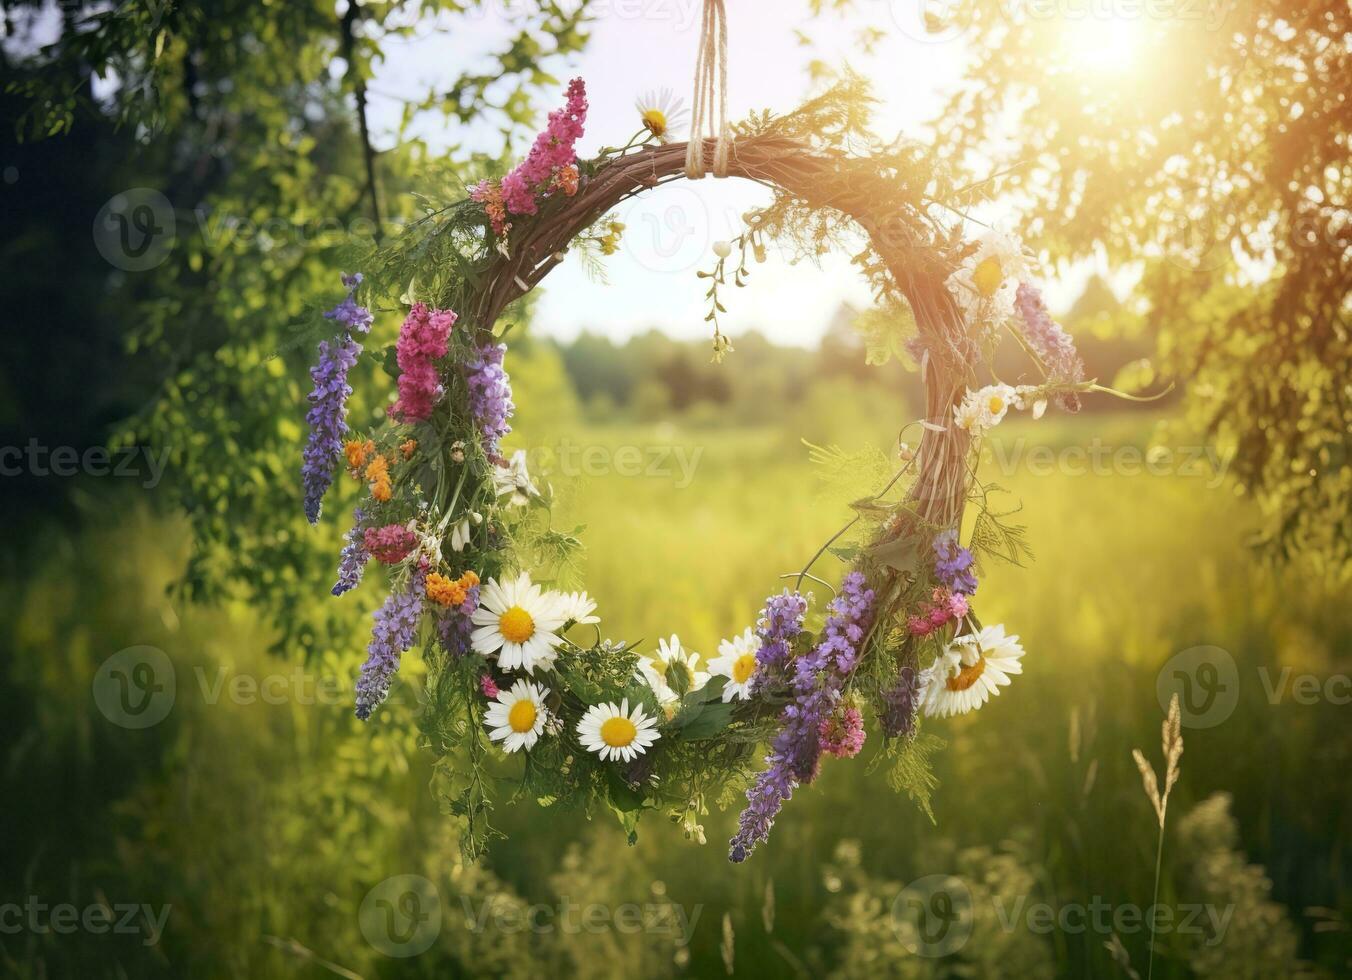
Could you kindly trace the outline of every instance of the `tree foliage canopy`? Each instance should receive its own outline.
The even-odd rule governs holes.
[[[1111,265],[1139,267],[1144,324],[1157,337],[1163,368],[1186,387],[1198,430],[1233,454],[1240,489],[1257,497],[1265,519],[1259,543],[1276,555],[1304,552],[1345,571],[1352,556],[1352,512],[1345,503],[1352,488],[1352,388],[1347,367],[1352,357],[1352,217],[1347,209],[1352,172],[1347,165],[1352,117],[1347,81],[1352,75],[1352,12],[1343,0],[1291,4],[1273,0],[1235,0],[1213,7],[1194,4],[1075,7],[1079,17],[1046,4],[967,0],[933,30],[964,32],[975,56],[938,124],[947,145],[1002,176],[998,185],[1032,217],[1027,235],[1062,256],[1104,255]],[[1125,43],[1132,62],[1115,73],[1105,62]]]

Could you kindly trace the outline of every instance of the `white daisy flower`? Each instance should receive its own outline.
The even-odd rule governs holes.
[[[656,668],[673,690],[680,695],[701,689],[707,684],[710,674],[698,668],[700,656],[697,652],[684,650],[677,635],[673,634],[669,639],[660,640],[656,654]]]
[[[590,707],[577,724],[576,731],[586,749],[599,754],[602,760],[617,760],[632,761],[636,756],[644,753],[660,736],[654,719],[647,716],[639,704],[631,711],[626,697],[620,704],[606,703]]]
[[[941,656],[921,676],[921,704],[928,717],[946,717],[966,713],[978,708],[999,692],[999,687],[1010,684],[1010,676],[1022,673],[1021,657],[1025,654],[1016,636],[1007,636],[1002,625],[984,627],[978,634],[960,637],[952,642]]]
[[[475,651],[486,656],[496,652],[501,670],[521,669],[532,675],[537,667],[548,669],[557,657],[557,648],[561,641],[557,633],[565,622],[559,610],[558,593],[547,593],[531,582],[528,574],[522,573],[516,580],[503,582],[491,579],[481,587],[479,608],[471,615],[475,628],[471,635],[471,645]]]
[[[990,427],[997,425],[1002,421],[1010,408],[1020,401],[1018,394],[1014,388],[1006,384],[992,384],[984,387],[974,394],[978,399]]]
[[[993,228],[980,237],[976,249],[947,280],[947,286],[970,320],[1003,319],[1013,315],[1018,282],[1029,275],[1029,259],[1016,236]]]
[[[977,402],[969,397],[964,397],[963,401],[953,407],[954,425],[974,435],[980,434],[984,428],[983,421],[984,417]]]
[[[559,611],[565,622],[571,621],[578,625],[594,624],[599,622],[599,617],[593,615],[597,604],[584,592],[563,593],[559,594]]]
[[[484,720],[491,740],[502,743],[502,748],[508,753],[533,748],[549,721],[549,713],[543,701],[549,693],[548,689],[521,678],[508,690],[501,690],[486,711]]]
[[[671,89],[665,88],[659,91],[644,92],[635,104],[643,126],[662,143],[667,143],[682,129],[688,120],[688,114],[684,108],[683,100],[675,96]]]
[[[666,680],[664,675],[653,665],[653,661],[647,658],[640,658],[636,673],[636,678],[646,683],[652,692],[659,705],[669,717],[675,707],[679,703],[680,697]]]
[[[975,434],[998,425],[1004,418],[1011,407],[1021,407],[1022,399],[1016,389],[1006,384],[992,384],[976,390],[968,390],[962,402],[954,411],[955,423]]]
[[[740,700],[749,700],[757,664],[756,655],[761,646],[761,640],[751,627],[747,627],[743,633],[730,639],[721,641],[719,647],[719,656],[711,659],[708,666],[712,675],[726,677],[727,681],[723,689],[722,699],[725,703],[736,697]]]
[[[491,472],[497,496],[510,495],[507,503],[511,506],[524,506],[533,497],[539,497],[539,492],[532,482],[527,471],[526,456],[524,450],[517,450],[511,457],[507,466],[495,466]]]

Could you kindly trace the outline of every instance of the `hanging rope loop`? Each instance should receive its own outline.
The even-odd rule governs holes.
[[[732,139],[727,119],[727,18],[724,0],[705,0],[702,14],[693,88],[691,132],[686,154],[685,173],[691,179],[699,179],[705,175],[704,144],[706,124],[710,135],[714,137],[713,174],[718,177],[727,177],[729,152]]]

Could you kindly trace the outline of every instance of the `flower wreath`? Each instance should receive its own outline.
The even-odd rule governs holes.
[[[394,242],[365,257],[369,278],[345,275],[346,297],[325,315],[340,331],[319,345],[303,470],[305,509],[312,524],[339,468],[367,485],[339,562],[336,596],[356,587],[370,559],[386,566],[391,590],[378,611],[356,689],[356,716],[368,720],[386,697],[402,654],[421,642],[427,675],[420,725],[438,761],[449,809],[466,820],[465,850],[478,855],[491,836],[491,769],[514,765],[523,790],[544,805],[604,803],[631,834],[643,810],[664,810],[702,843],[706,796],[745,788],[746,803],[729,855],[740,862],[762,841],[794,789],[815,779],[824,756],[851,757],[861,751],[868,712],[891,752],[914,745],[919,715],[942,717],[976,710],[1023,669],[1019,638],[978,620],[971,604],[977,589],[973,549],[1019,561],[1023,545],[987,508],[972,458],[980,435],[1016,410],[1040,417],[1049,403],[1074,411],[1089,382],[1071,340],[1049,317],[1018,241],[998,232],[964,242],[940,195],[957,193],[922,147],[864,143],[862,82],[850,81],[785,117],[758,115],[736,127],[727,172],[772,187],[774,202],[745,216],[746,231],[717,245],[707,281],[716,360],[733,349],[718,324],[721,285],[741,285],[770,241],[788,242],[807,256],[865,237],[855,259],[888,316],[914,330],[901,349],[917,362],[927,393],[915,451],[901,442],[899,467],[781,593],[768,596],[759,619],[704,662],[673,635],[650,650],[601,638],[595,602],[584,592],[557,591],[543,578],[578,542],[548,525],[550,491],[535,484],[520,450],[506,459],[502,447],[513,411],[500,320],[570,251],[612,253],[624,228],[609,212],[628,197],[681,176],[687,144],[671,142],[671,101],[640,104],[642,128],[628,144],[580,161],[574,151],[588,108],[580,78],[521,163],[504,177],[472,185],[465,200],[428,211]],[[397,386],[386,424],[366,436],[346,431],[347,375],[372,324],[371,301],[405,290],[406,315],[385,363]],[[1026,350],[1039,380],[1017,386],[978,377],[1005,331]],[[810,570],[829,549],[850,565],[818,628],[804,578],[831,587]],[[979,511],[967,547],[958,540],[967,503]]]

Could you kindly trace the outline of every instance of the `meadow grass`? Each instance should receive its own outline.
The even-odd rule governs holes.
[[[1137,969],[1148,959],[1144,932],[1035,934],[1000,922],[992,901],[1150,903],[1158,829],[1130,753],[1158,738],[1157,671],[1177,651],[1203,643],[1226,648],[1240,667],[1239,705],[1223,725],[1190,733],[1174,807],[1204,814],[1239,885],[1217,885],[1166,844],[1161,902],[1181,902],[1202,887],[1252,911],[1245,939],[1229,933],[1205,952],[1220,973],[1243,961],[1255,936],[1304,934],[1306,958],[1340,963],[1344,932],[1315,934],[1299,919],[1306,904],[1346,911],[1347,785],[1327,773],[1346,770],[1345,706],[1270,701],[1256,670],[1336,673],[1352,629],[1352,612],[1298,578],[1259,567],[1241,544],[1250,512],[1209,475],[1047,472],[988,458],[982,477],[1005,486],[1038,555],[1029,568],[985,567],[975,604],[985,622],[1004,622],[1026,645],[1025,674],[975,716],[924,726],[950,743],[938,763],[933,822],[868,766],[880,743],[874,731],[860,759],[828,762],[819,781],[788,803],[769,843],[741,868],[724,859],[738,803],[707,818],[708,846],[693,845],[656,813],[644,819],[631,849],[608,814],[556,813],[525,801],[496,815],[510,835],[478,869],[459,861],[454,822],[434,809],[428,760],[412,729],[416,688],[404,686],[372,726],[355,723],[346,704],[207,702],[197,673],[290,671],[264,653],[269,637],[244,608],[186,608],[162,592],[185,552],[181,526],[146,511],[75,534],[54,534],[38,570],[6,598],[16,637],[5,702],[20,732],[6,780],[29,787],[20,837],[30,887],[90,895],[97,888],[175,904],[163,941],[147,951],[125,943],[111,957],[88,936],[4,944],[11,963],[72,963],[92,976],[114,964],[142,975],[332,975],[321,960],[364,975],[537,975],[541,967],[589,976],[721,974],[730,948],[738,975],[938,976],[954,965],[905,953],[888,907],[906,882],[931,874],[961,874],[981,901],[973,937],[958,955],[978,975],[1056,976],[1126,975],[1104,945],[1114,940]],[[798,442],[780,427],[731,430],[669,423],[573,428],[575,447],[595,447],[587,473],[551,472],[558,525],[586,524],[583,581],[598,603],[607,636],[653,642],[673,632],[702,653],[753,621],[763,601],[845,520],[850,489],[819,485]],[[687,947],[664,935],[608,929],[542,933],[468,928],[466,916],[487,899],[497,903],[677,903],[697,915]],[[90,678],[104,656],[137,642],[163,647],[176,663],[180,697],[169,720],[146,733],[113,729],[89,705]],[[356,911],[372,883],[400,873],[423,873],[441,888],[444,922],[435,947],[419,958],[387,959],[362,938]],[[1002,426],[1006,447],[1145,446],[1149,426],[1143,415]],[[1155,976],[1188,976],[1199,939],[1161,936]],[[338,637],[311,672],[350,678],[365,636]],[[604,463],[621,447],[638,447],[646,472]],[[1276,902],[1245,873],[1245,859],[1266,866]],[[882,422],[850,448],[889,439]],[[378,583],[345,600],[373,607]],[[65,782],[78,788],[78,811],[64,808]],[[664,449],[671,473],[650,472]],[[1293,961],[1293,946],[1266,942]],[[1232,794],[1224,814],[1211,797]]]

